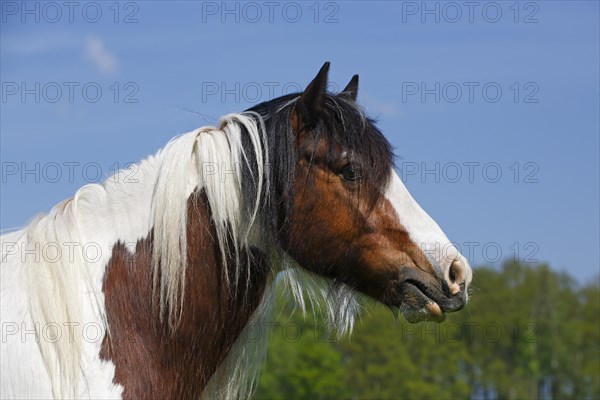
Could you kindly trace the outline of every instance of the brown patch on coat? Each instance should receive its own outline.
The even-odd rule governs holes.
[[[193,193],[188,200],[188,222],[187,229],[188,251],[188,266],[185,276],[185,289],[181,322],[173,332],[169,332],[167,318],[161,322],[158,316],[158,293],[153,293],[151,260],[152,248],[152,232],[147,238],[137,242],[134,254],[130,253],[122,242],[115,245],[104,280],[103,287],[109,332],[103,341],[100,355],[102,359],[109,360],[115,364],[114,383],[124,386],[123,398],[128,399],[162,398],[197,399],[227,354],[261,301],[269,271],[266,260],[263,254],[253,250],[253,264],[247,294],[243,283],[238,290],[227,284],[219,246],[214,240],[216,234],[207,198],[204,191]],[[247,276],[243,271],[240,276],[240,282],[246,282]]]

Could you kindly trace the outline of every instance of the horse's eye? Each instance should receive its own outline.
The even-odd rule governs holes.
[[[340,174],[342,175],[345,180],[352,182],[358,180],[359,176],[357,171],[353,165],[349,164],[347,164],[340,170]]]

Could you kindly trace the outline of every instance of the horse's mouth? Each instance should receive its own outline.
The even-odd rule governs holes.
[[[440,302],[435,300],[426,286],[417,281],[411,280],[407,280],[401,285],[400,290],[402,298],[400,309],[406,320],[410,323],[417,323],[423,321],[430,321],[441,322],[445,320],[446,316],[445,310],[440,306]]]

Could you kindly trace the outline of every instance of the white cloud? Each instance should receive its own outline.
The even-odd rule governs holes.
[[[109,75],[117,73],[118,67],[118,63],[116,57],[111,52],[107,50],[102,40],[96,37],[89,36],[87,37],[84,45],[85,55],[86,59],[92,62],[101,74]]]

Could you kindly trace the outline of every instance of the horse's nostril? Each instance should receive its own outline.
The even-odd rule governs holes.
[[[466,272],[465,270],[465,266],[462,261],[458,260],[454,260],[451,264],[448,269],[446,280],[451,295],[453,296],[460,292],[463,287],[464,289],[465,276]]]
[[[455,284],[455,283],[460,285],[464,280],[464,269],[462,263],[458,260],[454,260],[450,266],[449,271],[449,283]]]
[[[456,275],[454,265],[453,263],[450,267],[449,274],[449,279],[451,283],[455,283],[456,279]]]

